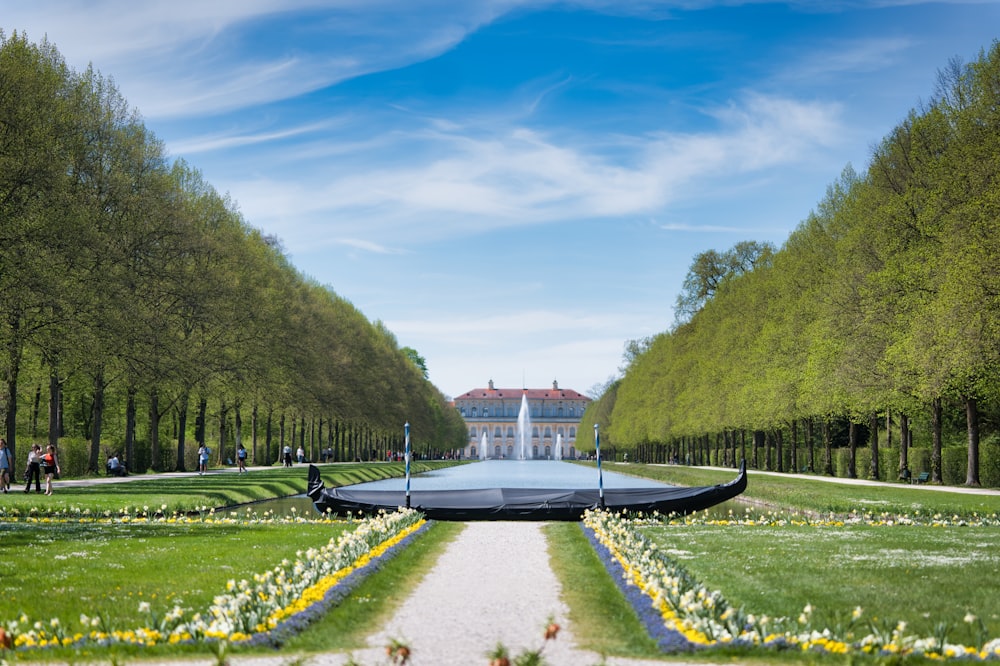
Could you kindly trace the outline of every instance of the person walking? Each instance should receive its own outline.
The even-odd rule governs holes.
[[[34,444],[29,451],[26,472],[26,485],[24,491],[26,493],[30,492],[31,483],[33,478],[35,485],[35,492],[38,493],[42,492],[40,483],[41,473],[41,448],[38,444]]]
[[[237,453],[238,473],[243,473],[247,472],[246,466],[247,452],[245,448],[242,443],[238,445]]]
[[[284,467],[292,467],[292,450],[289,445],[285,445],[283,449],[283,463]]]
[[[56,450],[54,445],[49,444],[45,453],[42,457],[42,464],[43,472],[45,476],[46,486],[45,495],[52,495],[52,483],[53,479],[60,471]]]
[[[305,453],[304,449],[300,445],[296,452],[297,460],[300,464],[305,462]]]
[[[199,475],[206,473],[210,454],[210,450],[208,446],[204,444],[201,444],[198,450],[198,459]]]
[[[10,482],[13,466],[13,459],[4,439],[0,437],[0,487],[3,493],[8,493],[10,486]]]

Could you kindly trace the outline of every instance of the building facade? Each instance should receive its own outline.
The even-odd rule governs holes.
[[[528,459],[570,459],[580,457],[575,446],[577,432],[583,413],[590,399],[574,390],[560,388],[555,380],[551,389],[497,389],[491,379],[487,387],[474,389],[456,398],[454,404],[464,419],[468,429],[468,440],[462,454],[464,458],[479,459],[520,459],[519,416],[523,399],[527,400],[529,419],[530,440],[525,436]]]

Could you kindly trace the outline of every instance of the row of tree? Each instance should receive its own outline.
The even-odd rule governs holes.
[[[429,453],[464,445],[464,423],[414,361],[420,356],[399,347],[395,338],[380,322],[371,323],[348,301],[295,271],[276,241],[248,225],[231,199],[218,193],[184,160],[168,161],[162,146],[108,79],[91,69],[79,73],[68,67],[53,44],[0,34],[0,365],[6,440],[16,453],[18,433],[36,435],[39,404],[48,396],[48,440],[55,443],[63,433],[90,440],[88,468],[98,470],[101,448],[124,448],[127,460],[147,459],[155,471],[171,463],[183,469],[189,429],[201,441],[216,416],[220,460],[234,455],[224,449],[242,427],[241,414],[254,420],[252,432],[271,440],[271,425],[288,420],[320,428],[319,447],[341,449],[333,434],[352,433],[350,441],[373,444],[353,447],[351,455],[401,444],[404,421]],[[135,450],[138,441],[149,455]]]
[[[902,469],[913,421],[928,423],[934,480],[940,480],[942,430],[953,408],[965,418],[967,443],[966,484],[979,485],[981,422],[997,414],[1000,367],[1000,44],[996,43],[970,64],[953,61],[940,74],[933,100],[914,110],[877,145],[864,174],[847,167],[816,208],[777,250],[764,244],[742,243],[726,253],[708,252],[696,258],[677,304],[677,326],[641,344],[620,382],[612,384],[587,414],[581,432],[596,422],[618,448],[639,450],[651,444],[674,444],[717,435],[725,441],[744,431],[781,440],[832,424],[845,423],[852,451],[862,431],[871,444],[871,476],[887,476],[879,467],[878,437],[887,414],[899,425]]]

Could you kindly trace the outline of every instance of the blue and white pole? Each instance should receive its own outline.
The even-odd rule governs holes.
[[[405,487],[406,507],[410,509],[410,468],[411,454],[410,431],[410,425],[407,421],[404,426],[405,436],[405,473],[406,483]]]
[[[601,464],[601,460],[599,436],[599,426],[595,422],[594,427],[595,444],[597,464],[600,505],[602,509],[605,507],[603,487],[603,480]]]

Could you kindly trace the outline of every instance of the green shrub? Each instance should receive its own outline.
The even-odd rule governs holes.
[[[980,457],[980,476],[981,484],[985,487],[1000,487],[1000,435],[996,434],[992,434],[981,440]]]

